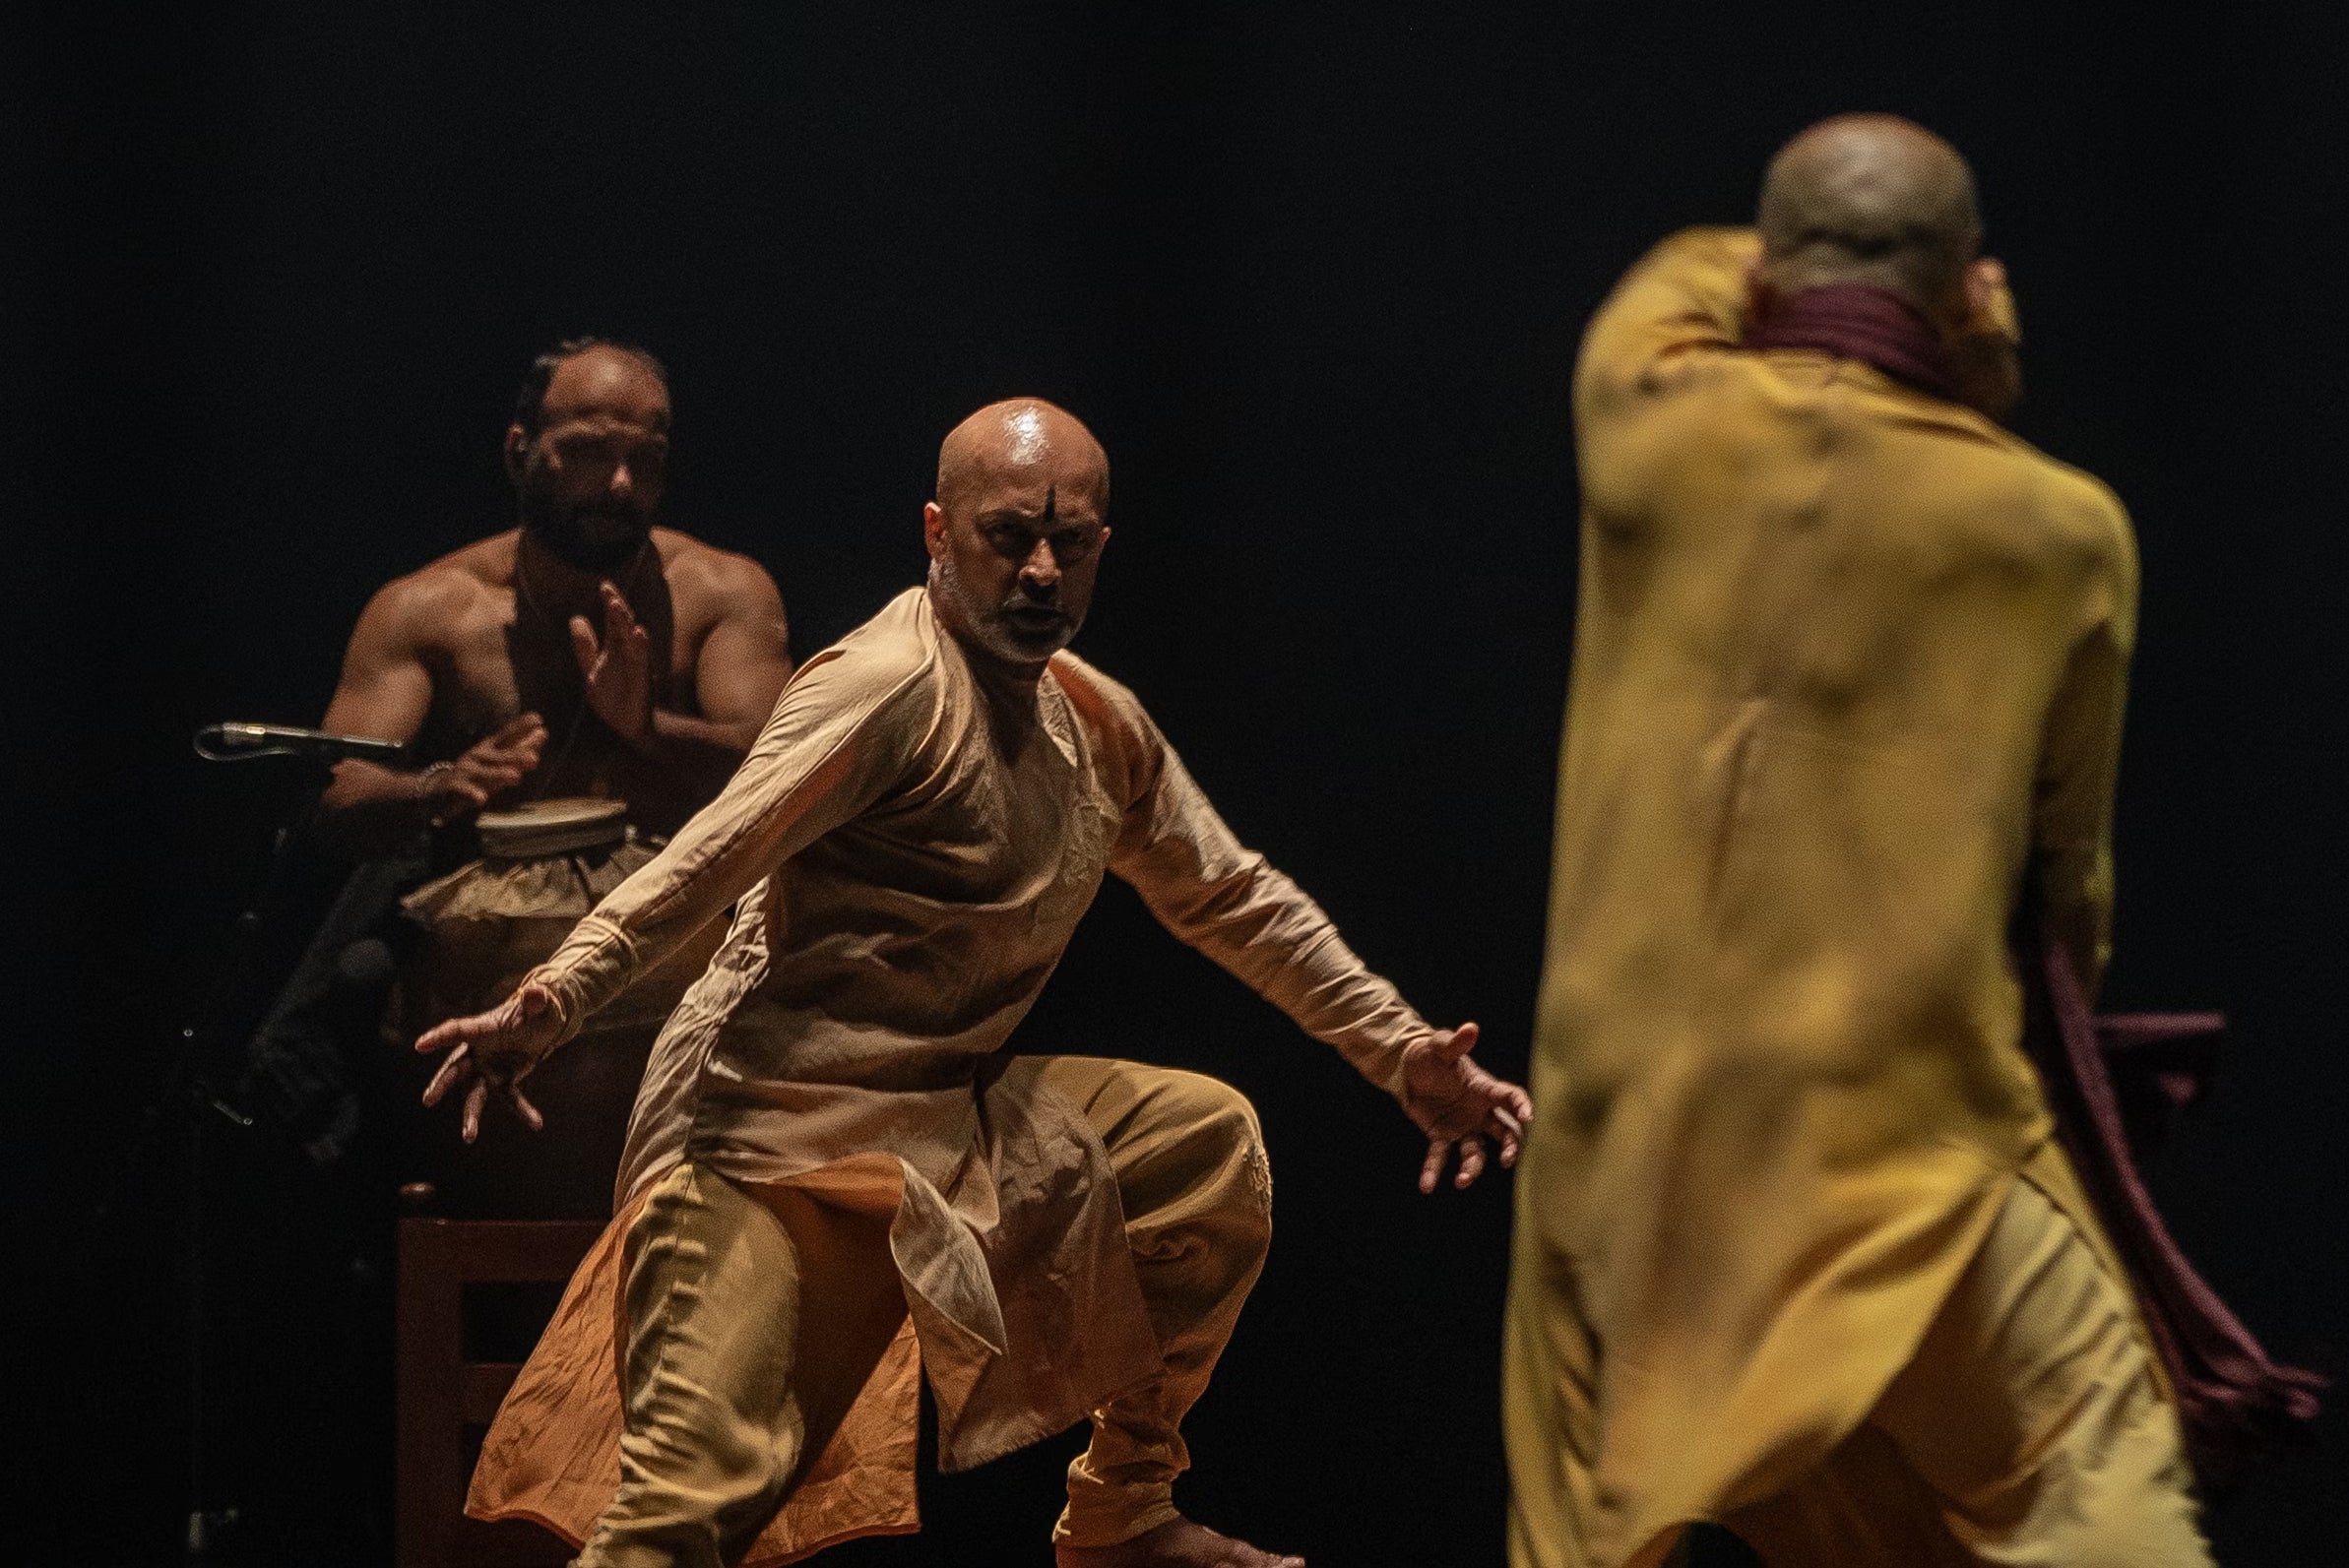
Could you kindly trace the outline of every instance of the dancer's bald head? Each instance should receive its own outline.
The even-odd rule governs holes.
[[[1086,494],[1096,510],[1106,512],[1109,494],[1109,467],[1106,453],[1087,427],[1071,413],[1041,399],[1019,398],[988,405],[950,430],[941,446],[934,498],[951,513],[974,497],[1010,480],[1016,488]]]
[[[1893,289],[1932,313],[1947,312],[1962,300],[1965,271],[1980,249],[1980,220],[1972,172],[1961,156],[1943,140],[1912,122],[1889,114],[1853,114],[1822,121],[1795,137],[1771,160],[1761,191],[1758,224],[1764,248],[1763,281],[1782,294],[1826,283],[1870,283]]]
[[[934,500],[924,511],[924,536],[931,559],[930,598],[945,625],[960,641],[990,661],[1034,673],[1075,635],[1087,612],[1108,526],[1109,467],[1104,449],[1080,421],[1056,406],[1035,399],[1016,399],[985,407],[954,428],[942,442]]]

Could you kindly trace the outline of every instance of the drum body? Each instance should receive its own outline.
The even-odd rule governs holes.
[[[546,1121],[536,1135],[496,1106],[486,1112],[479,1142],[465,1146],[452,1105],[405,1113],[396,1137],[396,1171],[402,1184],[430,1183],[432,1212],[455,1218],[594,1219],[605,1218],[631,1108],[653,1041],[684,991],[703,972],[723,935],[723,921],[714,924],[643,977],[530,1077],[526,1091]],[[413,1082],[412,1108],[436,1064],[408,1049],[420,1032],[446,1019],[494,1007],[567,937],[580,918],[658,850],[628,835],[620,802],[556,800],[480,818],[483,856],[409,894],[401,907],[419,934],[400,972],[386,1020],[398,1046],[413,1058],[399,1075]]]

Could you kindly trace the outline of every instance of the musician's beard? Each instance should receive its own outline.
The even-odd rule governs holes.
[[[571,507],[524,498],[522,525],[534,539],[563,562],[587,574],[607,575],[625,568],[639,556],[652,530],[652,514],[640,508],[614,508],[605,503],[590,507]]]

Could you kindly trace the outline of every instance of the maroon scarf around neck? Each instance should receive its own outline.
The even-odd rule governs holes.
[[[1752,349],[1781,348],[1809,349],[1861,361],[1917,390],[1950,401],[1959,401],[1956,367],[1938,332],[1924,313],[1893,290],[1868,284],[1840,283],[1809,287],[1775,299],[1746,333],[1744,346]]]

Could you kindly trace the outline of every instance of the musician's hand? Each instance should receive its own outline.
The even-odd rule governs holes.
[[[544,1125],[541,1114],[521,1092],[520,1083],[559,1041],[563,1024],[552,994],[540,982],[525,982],[505,1002],[485,1013],[448,1021],[423,1034],[414,1044],[417,1052],[451,1051],[421,1097],[427,1106],[437,1105],[452,1090],[465,1085],[461,1131],[468,1144],[477,1139],[482,1110],[493,1093],[534,1132]]]
[[[608,580],[601,585],[604,629],[601,644],[588,617],[575,614],[569,623],[574,652],[586,683],[589,706],[606,725],[630,745],[644,745],[653,731],[653,716],[650,639],[617,587]]]
[[[1497,1144],[1501,1166],[1514,1165],[1524,1122],[1531,1116],[1531,1101],[1523,1089],[1495,1078],[1468,1058],[1480,1033],[1477,1024],[1467,1022],[1454,1031],[1439,1031],[1409,1046],[1405,1054],[1403,1107],[1429,1140],[1419,1182],[1422,1192],[1431,1194],[1456,1150],[1459,1161],[1453,1184],[1460,1189],[1472,1184],[1487,1166],[1487,1138]]]
[[[436,764],[419,776],[428,816],[435,827],[481,811],[493,796],[516,786],[538,765],[547,734],[543,721],[536,713],[523,713],[447,764]]]

